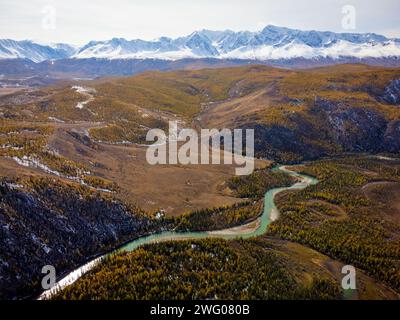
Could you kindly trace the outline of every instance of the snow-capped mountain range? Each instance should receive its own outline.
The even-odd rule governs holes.
[[[122,38],[116,38],[105,41],[92,41],[81,47],[76,47],[66,44],[43,45],[29,41],[0,40],[0,59],[28,59],[34,62],[41,62],[46,60],[99,58],[110,59],[146,59],[177,60],[185,58],[212,58],[229,59],[266,60],[301,58],[311,59],[316,58],[341,58],[345,57],[360,58],[377,58],[400,57],[400,39],[390,39],[383,36],[371,33],[364,34],[305,31],[269,25],[259,32],[212,31],[208,30],[197,31],[187,36],[174,39],[163,37],[153,41],[137,40],[126,40]]]
[[[34,62],[39,62],[47,60],[51,60],[62,59],[68,58],[75,54],[76,50],[75,48],[69,45],[65,44],[59,44],[45,45],[26,40],[22,41],[18,41],[7,39],[0,39],[0,59],[28,59]]]

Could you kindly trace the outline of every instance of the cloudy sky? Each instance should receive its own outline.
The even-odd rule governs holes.
[[[391,37],[400,37],[400,0],[278,0],[113,0],[0,0],[0,38],[9,38],[18,40],[27,39],[45,42],[65,42],[75,44],[82,44],[92,40],[102,40],[118,37],[129,39],[139,38],[148,40],[163,36],[175,37],[188,34],[195,30],[203,29],[222,30],[229,29],[237,31],[242,30],[257,31],[269,24],[304,29],[327,30],[339,32],[375,32]],[[342,22],[344,16],[342,10],[345,5],[353,5],[356,11],[356,20],[355,29],[350,30],[343,29]]]

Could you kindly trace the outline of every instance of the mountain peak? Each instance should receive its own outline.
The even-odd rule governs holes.
[[[187,36],[174,39],[164,37],[151,41],[139,40],[128,40],[116,37],[106,41],[91,41],[78,49],[66,44],[48,45],[42,45],[29,40],[22,41],[6,40],[0,40],[0,58],[22,58],[29,59],[35,62],[69,58],[76,58],[141,59],[151,58],[173,60],[184,58],[208,58],[268,60],[273,59],[288,59],[297,57],[310,58],[326,57],[335,58],[342,57],[365,58],[400,57],[400,39],[389,39],[381,35],[370,33],[336,33],[327,31],[323,32],[313,30],[307,31],[272,25],[268,25],[259,32],[242,31],[236,32],[230,30],[218,31],[204,29],[193,32]]]

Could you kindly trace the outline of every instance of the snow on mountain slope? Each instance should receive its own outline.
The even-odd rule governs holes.
[[[244,31],[240,32],[203,30],[194,32],[188,36],[175,39],[163,37],[153,41],[135,40],[130,41],[120,38],[116,38],[105,41],[92,41],[78,49],[62,44],[51,46],[40,45],[29,41],[0,40],[0,58],[25,58],[37,62],[52,59],[73,58],[77,59],[92,58],[119,59],[151,59],[174,60],[186,58],[203,58],[248,59],[258,60],[304,58],[309,59],[321,57],[334,59],[343,57],[364,58],[377,58],[400,57],[400,39],[389,39],[383,36],[371,33],[366,34],[305,31],[273,26],[269,26],[258,32]]]
[[[0,58],[5,59],[28,59],[34,62],[39,62],[47,60],[51,60],[67,58],[71,56],[75,51],[73,47],[65,44],[44,45],[25,40],[26,41],[16,41],[8,39],[0,40]]]
[[[337,59],[342,57],[365,58],[400,57],[400,46],[393,41],[389,41],[384,43],[374,43],[356,44],[343,40],[341,40],[329,46],[325,47],[314,48],[305,44],[294,40],[293,42],[280,46],[262,45],[249,49],[248,47],[244,46],[230,52],[220,55],[220,58],[230,59],[234,58],[239,59],[269,60],[278,59],[289,59],[302,57],[307,59],[311,59],[320,57]]]

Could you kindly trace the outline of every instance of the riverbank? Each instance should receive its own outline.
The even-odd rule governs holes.
[[[66,287],[72,284],[85,274],[94,268],[105,258],[110,254],[126,251],[130,252],[145,244],[157,243],[169,241],[177,241],[214,238],[229,240],[240,238],[246,239],[259,236],[265,233],[270,223],[279,217],[279,212],[275,205],[274,200],[275,196],[281,192],[288,190],[298,190],[306,188],[310,185],[318,183],[317,179],[290,170],[285,166],[278,166],[275,170],[284,172],[300,180],[290,187],[275,188],[266,192],[264,199],[264,208],[262,216],[254,221],[244,225],[232,228],[217,231],[201,232],[182,232],[182,233],[170,231],[160,233],[136,239],[122,247],[97,258],[74,270],[65,277],[58,281],[54,287],[44,292],[39,296],[39,300],[43,300],[50,299],[60,291]]]

